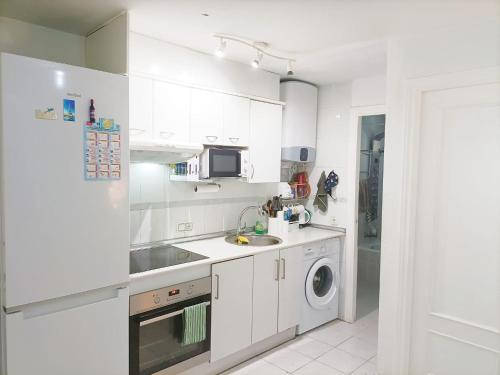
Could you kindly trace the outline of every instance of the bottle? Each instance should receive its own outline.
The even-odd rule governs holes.
[[[91,103],[89,109],[89,119],[91,123],[95,123],[96,122],[95,117],[95,112],[94,101],[95,100],[91,99]]]

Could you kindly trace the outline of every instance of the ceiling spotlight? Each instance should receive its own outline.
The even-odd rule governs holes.
[[[225,55],[224,54],[226,47],[226,41],[222,38],[220,38],[220,44],[218,48],[216,49],[215,54],[217,57],[221,58]]]
[[[261,62],[263,58],[263,54],[262,52],[257,50],[257,58],[253,60],[252,59],[251,66],[254,68],[259,68]]]
[[[292,65],[292,61],[290,60],[288,60],[287,65],[287,75],[290,75],[288,76],[294,75],[294,73]]]

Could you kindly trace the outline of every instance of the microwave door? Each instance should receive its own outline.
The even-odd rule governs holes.
[[[209,169],[210,177],[240,177],[241,173],[241,155],[239,150],[210,149],[209,158]]]

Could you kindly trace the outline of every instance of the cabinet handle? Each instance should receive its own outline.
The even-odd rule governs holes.
[[[218,136],[206,136],[206,139],[210,142],[215,142],[218,138]]]
[[[159,132],[160,137],[163,138],[167,139],[174,135],[176,133],[169,131],[163,131]]]
[[[232,143],[236,143],[238,142],[240,138],[238,137],[229,137],[229,139]]]
[[[279,273],[280,263],[279,259],[275,259],[276,267],[275,281],[278,281],[279,279]]]
[[[286,269],[286,262],[285,258],[281,258],[283,266],[282,264],[282,271],[283,271],[282,275],[282,279],[285,279],[286,277],[286,273],[285,275]]]
[[[251,179],[253,179],[254,175],[254,166],[255,165],[251,164],[252,173],[251,174]]]
[[[216,279],[216,295],[214,297],[215,300],[219,300],[219,275],[217,274],[214,275]]]
[[[129,128],[130,135],[139,135],[147,132],[145,131],[147,130],[137,128]]]

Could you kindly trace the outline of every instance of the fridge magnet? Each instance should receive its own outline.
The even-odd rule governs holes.
[[[63,117],[64,121],[69,121],[74,122],[75,120],[75,101],[70,99],[64,99],[63,104]]]
[[[45,110],[43,110],[39,109],[35,110],[35,117],[36,119],[47,120],[57,120],[57,114],[54,108],[53,107],[49,107]]]
[[[119,180],[121,177],[121,141],[120,126],[111,119],[100,118],[99,121],[93,123],[89,121],[84,128],[84,178],[89,181],[106,180]]]

